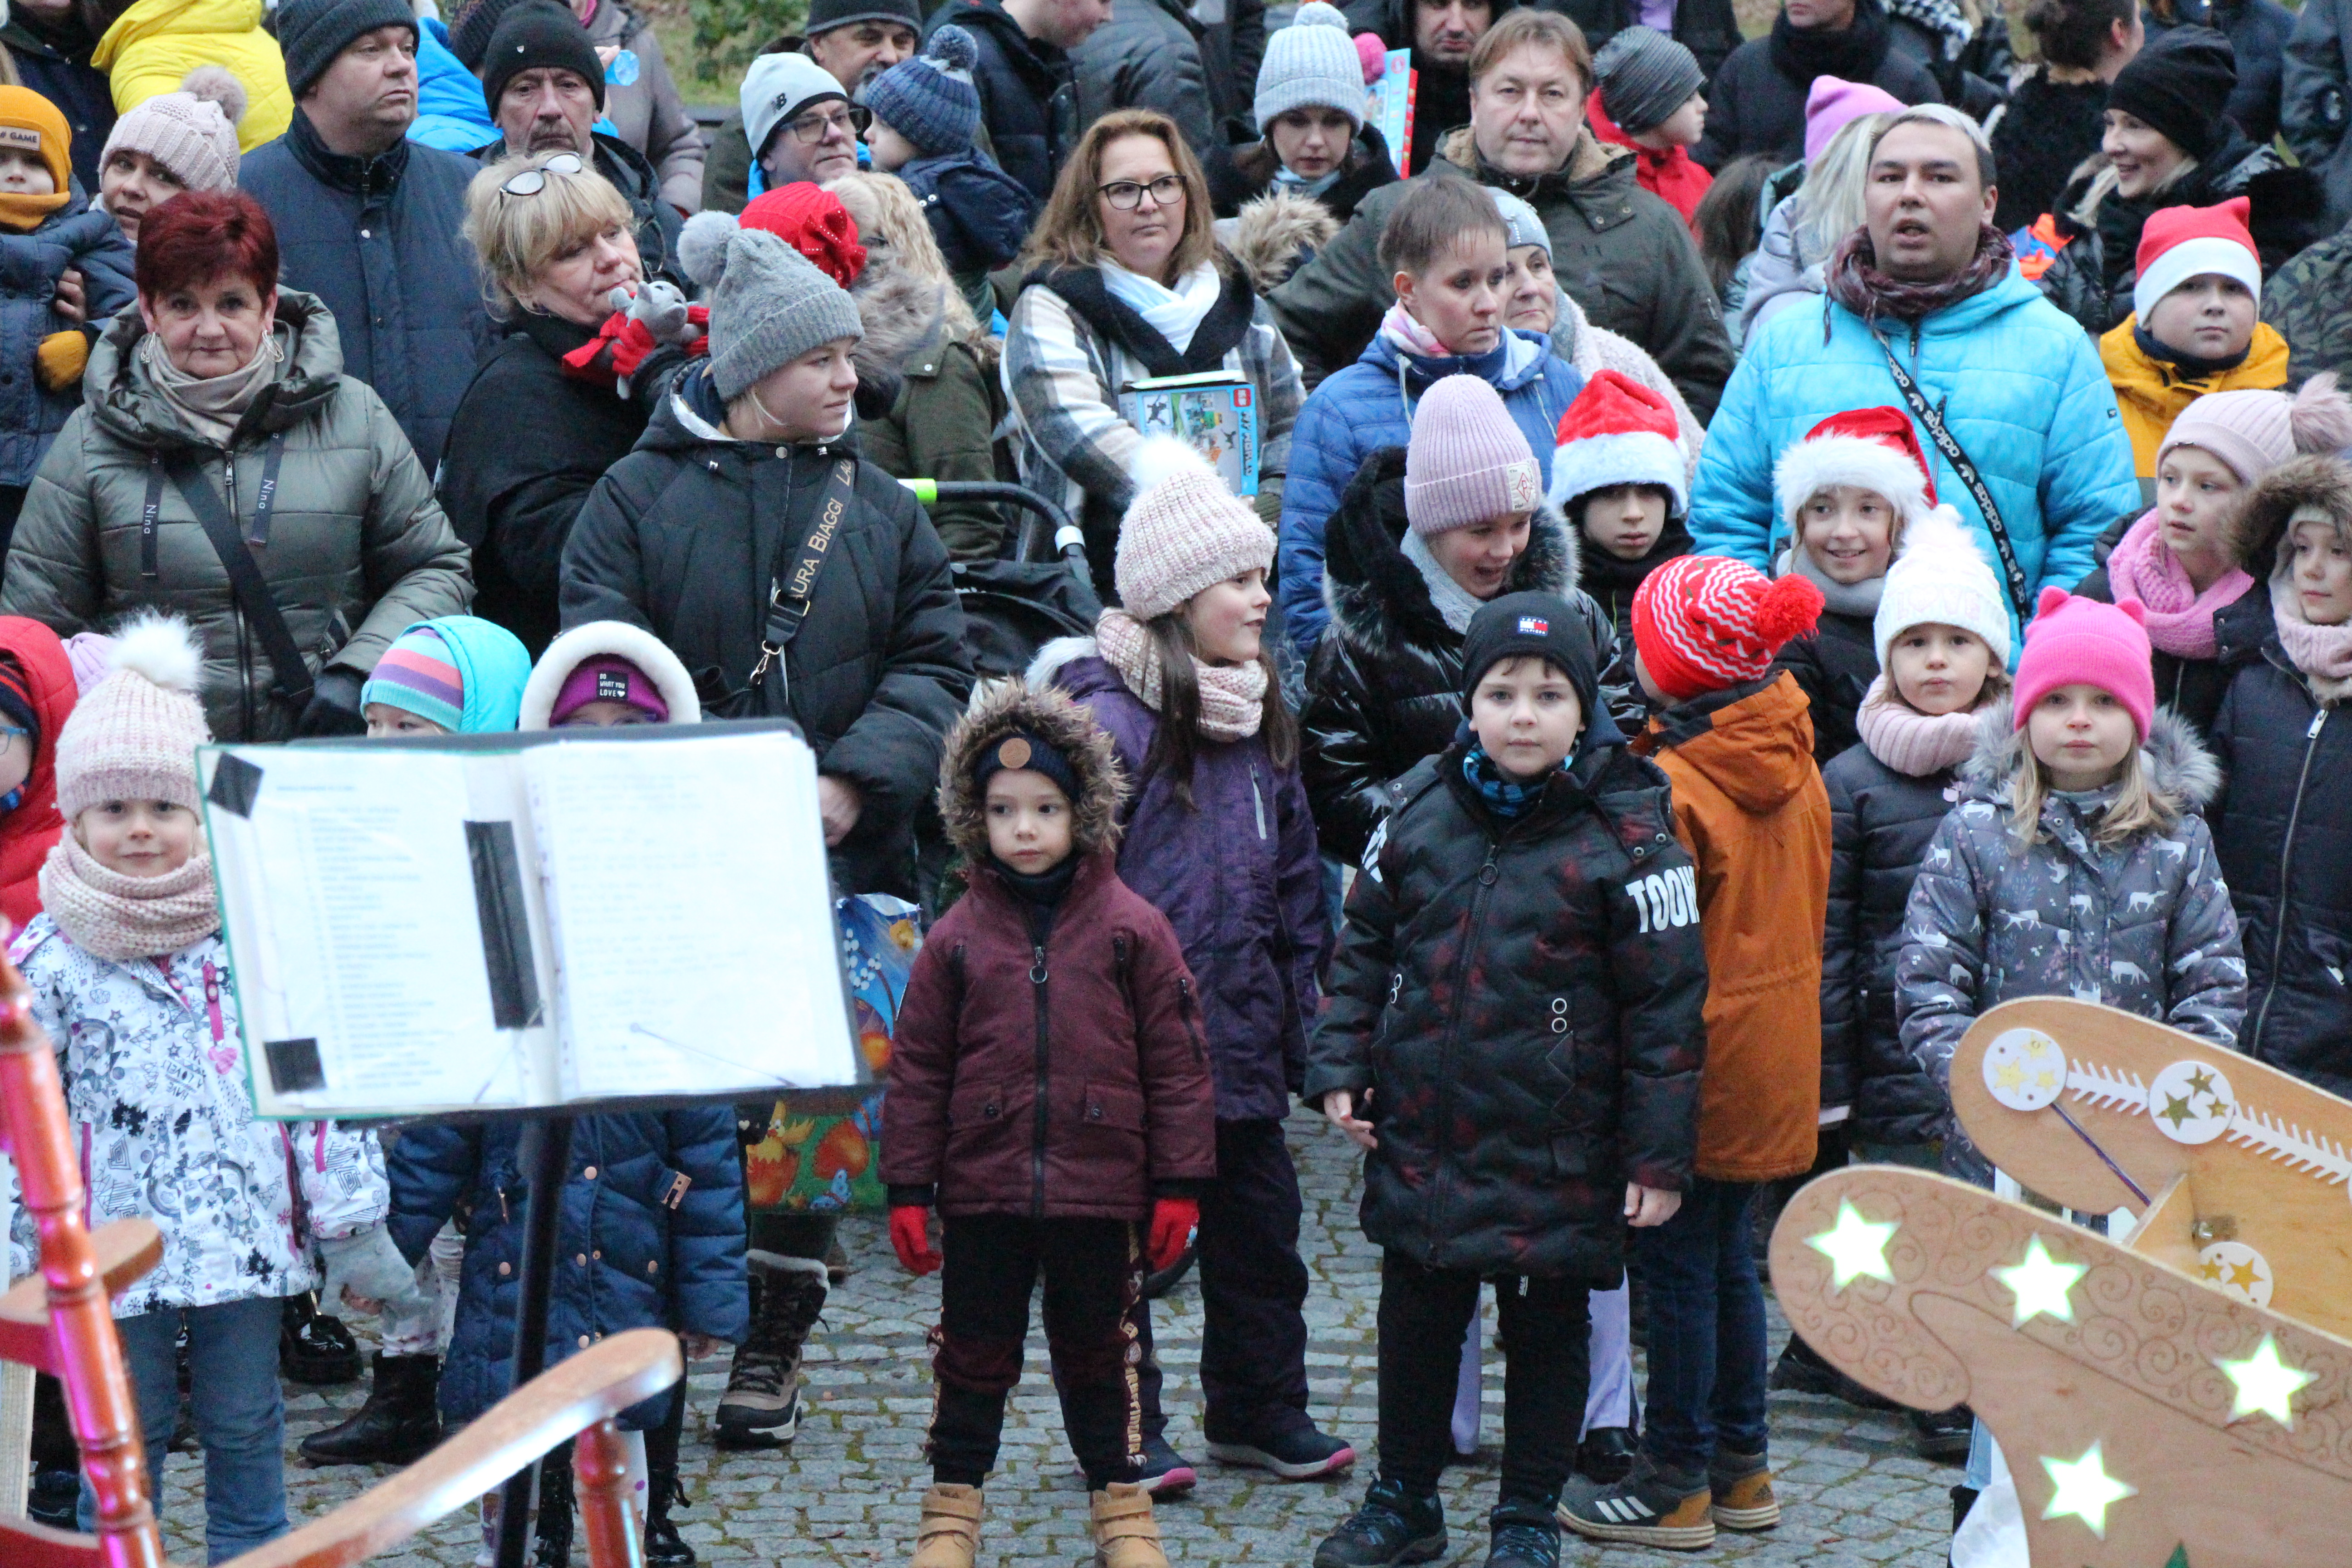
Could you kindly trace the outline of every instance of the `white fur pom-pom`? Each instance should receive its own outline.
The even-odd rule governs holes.
[[[178,617],[148,613],[128,623],[116,633],[110,655],[112,668],[134,672],[158,687],[194,696],[201,689],[203,649],[188,623]]]
[[[707,289],[716,284],[724,271],[728,244],[740,226],[734,216],[707,210],[686,219],[676,246],[680,264],[691,280]]]
[[[1155,436],[1143,440],[1129,465],[1129,472],[1139,494],[1182,473],[1214,473],[1206,459],[1188,442],[1175,437]]]

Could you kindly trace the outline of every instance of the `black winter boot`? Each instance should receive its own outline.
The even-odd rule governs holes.
[[[357,1343],[341,1321],[318,1313],[313,1294],[308,1291],[283,1299],[281,1326],[280,1372],[287,1380],[308,1384],[337,1384],[357,1381],[363,1366]]]
[[[670,1516],[671,1508],[688,1506],[690,1501],[675,1468],[648,1465],[647,1510],[644,1531],[644,1560],[648,1568],[683,1568],[697,1562],[696,1552],[683,1540]]]
[[[408,1465],[421,1458],[439,1442],[441,1432],[437,1408],[438,1358],[433,1355],[393,1356],[379,1353],[375,1358],[373,1383],[365,1403],[345,1421],[305,1437],[299,1445],[300,1457],[316,1465],[359,1464]]]
[[[539,1479],[535,1562],[539,1568],[568,1568],[574,1534],[572,1443],[567,1440],[541,1458]]]
[[[721,1448],[777,1447],[795,1437],[799,1418],[798,1373],[805,1340],[819,1317],[828,1294],[827,1273],[821,1258],[788,1257],[752,1248],[746,1258],[755,1286],[755,1304],[748,1339],[736,1350],[727,1387],[714,1413],[715,1444]]]

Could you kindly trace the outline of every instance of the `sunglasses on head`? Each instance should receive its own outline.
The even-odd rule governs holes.
[[[502,194],[516,196],[534,195],[547,188],[549,174],[577,175],[584,171],[584,163],[578,155],[571,153],[562,153],[550,157],[543,164],[519,172],[499,187]]]

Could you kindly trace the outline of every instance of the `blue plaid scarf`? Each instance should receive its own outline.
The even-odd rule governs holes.
[[[1549,773],[1529,784],[1511,781],[1481,745],[1474,743],[1462,758],[1462,773],[1495,815],[1507,820],[1515,820],[1526,813],[1543,794]]]

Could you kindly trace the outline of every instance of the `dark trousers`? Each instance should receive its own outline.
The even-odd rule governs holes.
[[[1705,1472],[1717,1449],[1745,1455],[1762,1454],[1767,1447],[1765,1312],[1750,1238],[1756,1185],[1695,1178],[1678,1211],[1665,1225],[1633,1232],[1649,1291],[1646,1452],[1657,1466],[1686,1476]]]
[[[1378,1321],[1379,1437],[1381,1479],[1400,1483],[1410,1499],[1434,1496],[1443,1468],[1453,1455],[1450,1426],[1465,1334],[1477,1307],[1483,1276],[1475,1271],[1428,1268],[1391,1249],[1383,1255]],[[1590,1282],[1582,1279],[1494,1276],[1499,1310],[1499,1342],[1505,1356],[1505,1432],[1499,1500],[1552,1508],[1572,1467],[1587,1395]]]
[[[944,1220],[941,1320],[934,1337],[935,1405],[928,1447],[937,1483],[981,1486],[996,1462],[1007,1394],[1020,1380],[1032,1288],[1044,1276],[1044,1325],[1067,1436],[1093,1490],[1134,1477],[1141,1450],[1137,1370],[1140,1356],[1125,1316],[1139,1295],[1143,1264],[1137,1226],[1120,1221],[982,1215]]]
[[[1199,1373],[1204,1398],[1203,1436],[1216,1443],[1255,1443],[1307,1428],[1307,1332],[1303,1314],[1309,1277],[1298,1251],[1303,1205],[1295,1166],[1279,1121],[1252,1120],[1217,1121],[1217,1174],[1202,1191],[1196,1249],[1204,1321]],[[1149,1302],[1138,1300],[1129,1320],[1143,1355],[1141,1380],[1145,1432],[1158,1437],[1168,1423],[1160,1400],[1162,1375],[1153,1347]]]

